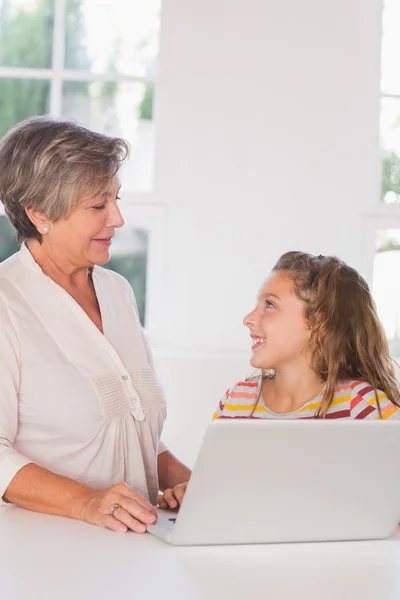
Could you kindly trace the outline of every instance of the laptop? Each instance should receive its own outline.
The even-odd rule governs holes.
[[[148,527],[148,532],[174,545],[243,544],[378,539],[387,538],[394,533],[400,520],[400,421],[332,420],[284,420],[218,419],[209,425],[179,512],[160,510],[158,522]]]

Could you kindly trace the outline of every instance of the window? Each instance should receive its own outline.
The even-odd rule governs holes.
[[[375,239],[373,269],[373,292],[379,315],[387,335],[392,355],[396,360],[400,359],[400,163],[400,72],[398,68],[398,58],[400,54],[400,0],[384,0],[382,30],[381,96],[380,141],[382,160],[382,171],[380,205],[372,215],[366,228],[366,238]],[[369,257],[369,247],[365,253]]]
[[[74,119],[83,125],[105,134],[124,137],[131,144],[131,156],[121,175],[123,185],[121,207],[127,225],[116,235],[112,258],[107,266],[123,274],[132,285],[136,294],[142,322],[146,320],[147,260],[151,226],[143,213],[146,203],[150,202],[153,183],[154,134],[153,101],[156,84],[160,15],[160,0],[35,0],[0,0],[0,137],[11,127],[26,117],[45,114]],[[0,216],[0,261],[15,251],[14,233],[4,216]],[[138,220],[147,222],[148,230],[137,225]],[[132,216],[128,220],[125,212]]]
[[[74,119],[90,128],[111,135],[120,135],[130,142],[132,149],[131,161],[124,173],[125,186],[132,191],[146,192],[151,191],[154,136],[153,118],[153,99],[156,80],[160,11],[160,0],[36,0],[0,0],[0,136],[17,122],[29,116],[49,113]]]
[[[382,171],[382,188],[381,201],[387,204],[400,204],[400,72],[399,68],[400,46],[400,0],[384,0],[382,39],[381,101],[381,119],[380,134],[383,166]]]
[[[18,246],[16,240],[15,230],[14,229],[8,220],[4,215],[0,215],[0,262],[2,262],[6,259],[13,254],[18,251]]]
[[[378,307],[379,315],[385,329],[387,335],[392,356],[398,361],[400,357],[400,270],[400,229],[382,229],[377,231],[376,252],[374,264],[373,291],[374,297]]]

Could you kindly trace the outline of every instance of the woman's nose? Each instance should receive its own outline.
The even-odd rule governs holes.
[[[106,226],[109,227],[119,228],[123,226],[125,222],[118,206],[115,204],[110,210],[107,221]]]

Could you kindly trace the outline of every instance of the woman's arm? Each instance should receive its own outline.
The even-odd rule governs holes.
[[[102,490],[97,490],[62,476],[53,473],[34,464],[30,463],[19,470],[7,488],[2,499],[21,507],[33,511],[81,520],[116,531],[126,531],[130,529],[139,533],[146,531],[146,525],[156,522],[156,513],[154,509],[146,499],[123,483],[118,484]],[[120,507],[114,511],[113,516],[109,514],[110,508],[116,504]]]
[[[32,463],[30,463],[20,469],[10,483],[5,492],[3,497],[5,501],[27,509],[33,511],[78,519],[82,519],[84,500],[90,492],[91,488],[67,478],[53,473]]]

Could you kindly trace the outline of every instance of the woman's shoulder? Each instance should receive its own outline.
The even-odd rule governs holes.
[[[21,263],[19,259],[19,252],[17,252],[12,255],[0,263],[0,283],[5,280],[10,278],[15,271],[21,267]]]
[[[139,320],[138,309],[135,294],[129,282],[121,275],[112,270],[97,265],[94,269],[94,277],[100,284],[100,289],[106,292],[109,300],[118,308],[118,307],[122,310],[133,310]]]
[[[23,280],[25,275],[23,266],[19,258],[19,253],[17,252],[2,262],[0,262],[0,308],[2,306],[15,307],[20,300],[21,296],[16,292],[15,283],[22,279]]]
[[[130,286],[129,282],[123,276],[116,272],[110,269],[103,267],[97,264],[94,268],[94,272],[96,277],[107,282],[114,282],[117,286],[123,287]]]
[[[134,293],[130,284],[125,277],[114,271],[97,265],[94,268],[94,275],[96,279],[100,282],[102,286],[107,287],[108,293],[112,294],[113,290],[119,297],[127,295],[131,301],[134,297]]]

